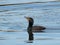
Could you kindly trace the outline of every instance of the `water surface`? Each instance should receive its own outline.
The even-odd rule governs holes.
[[[53,1],[49,0],[51,1],[47,0],[44,0],[46,1],[42,0],[43,1],[36,0],[31,1],[31,0],[30,1],[26,0],[22,1],[18,0],[20,1],[12,0],[1,0],[0,3],[0,45],[30,45],[28,44],[33,45],[38,45],[36,44],[41,45],[60,45],[60,2],[58,1],[51,0]],[[44,26],[48,29],[44,30],[44,32],[36,33],[34,33],[34,38],[33,43],[27,43],[28,41],[28,35],[26,30],[28,25],[28,21],[23,17],[25,16],[29,17],[28,16],[33,18],[34,20],[34,25],[39,25]]]

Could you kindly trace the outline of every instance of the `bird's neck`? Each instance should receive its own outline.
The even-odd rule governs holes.
[[[28,27],[32,28],[33,24],[33,22],[29,22],[29,23]]]

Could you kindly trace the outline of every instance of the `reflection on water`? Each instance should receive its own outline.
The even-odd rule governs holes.
[[[24,42],[30,43],[33,43],[34,40],[28,41],[30,40]]]

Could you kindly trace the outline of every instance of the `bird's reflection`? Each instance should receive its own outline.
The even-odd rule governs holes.
[[[33,43],[33,40],[28,40],[27,43]]]

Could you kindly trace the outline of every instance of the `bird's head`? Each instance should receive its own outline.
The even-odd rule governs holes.
[[[33,18],[29,17],[25,17],[29,22],[33,22]]]
[[[24,17],[28,20],[29,24],[33,25],[34,21],[33,18],[29,17]]]

